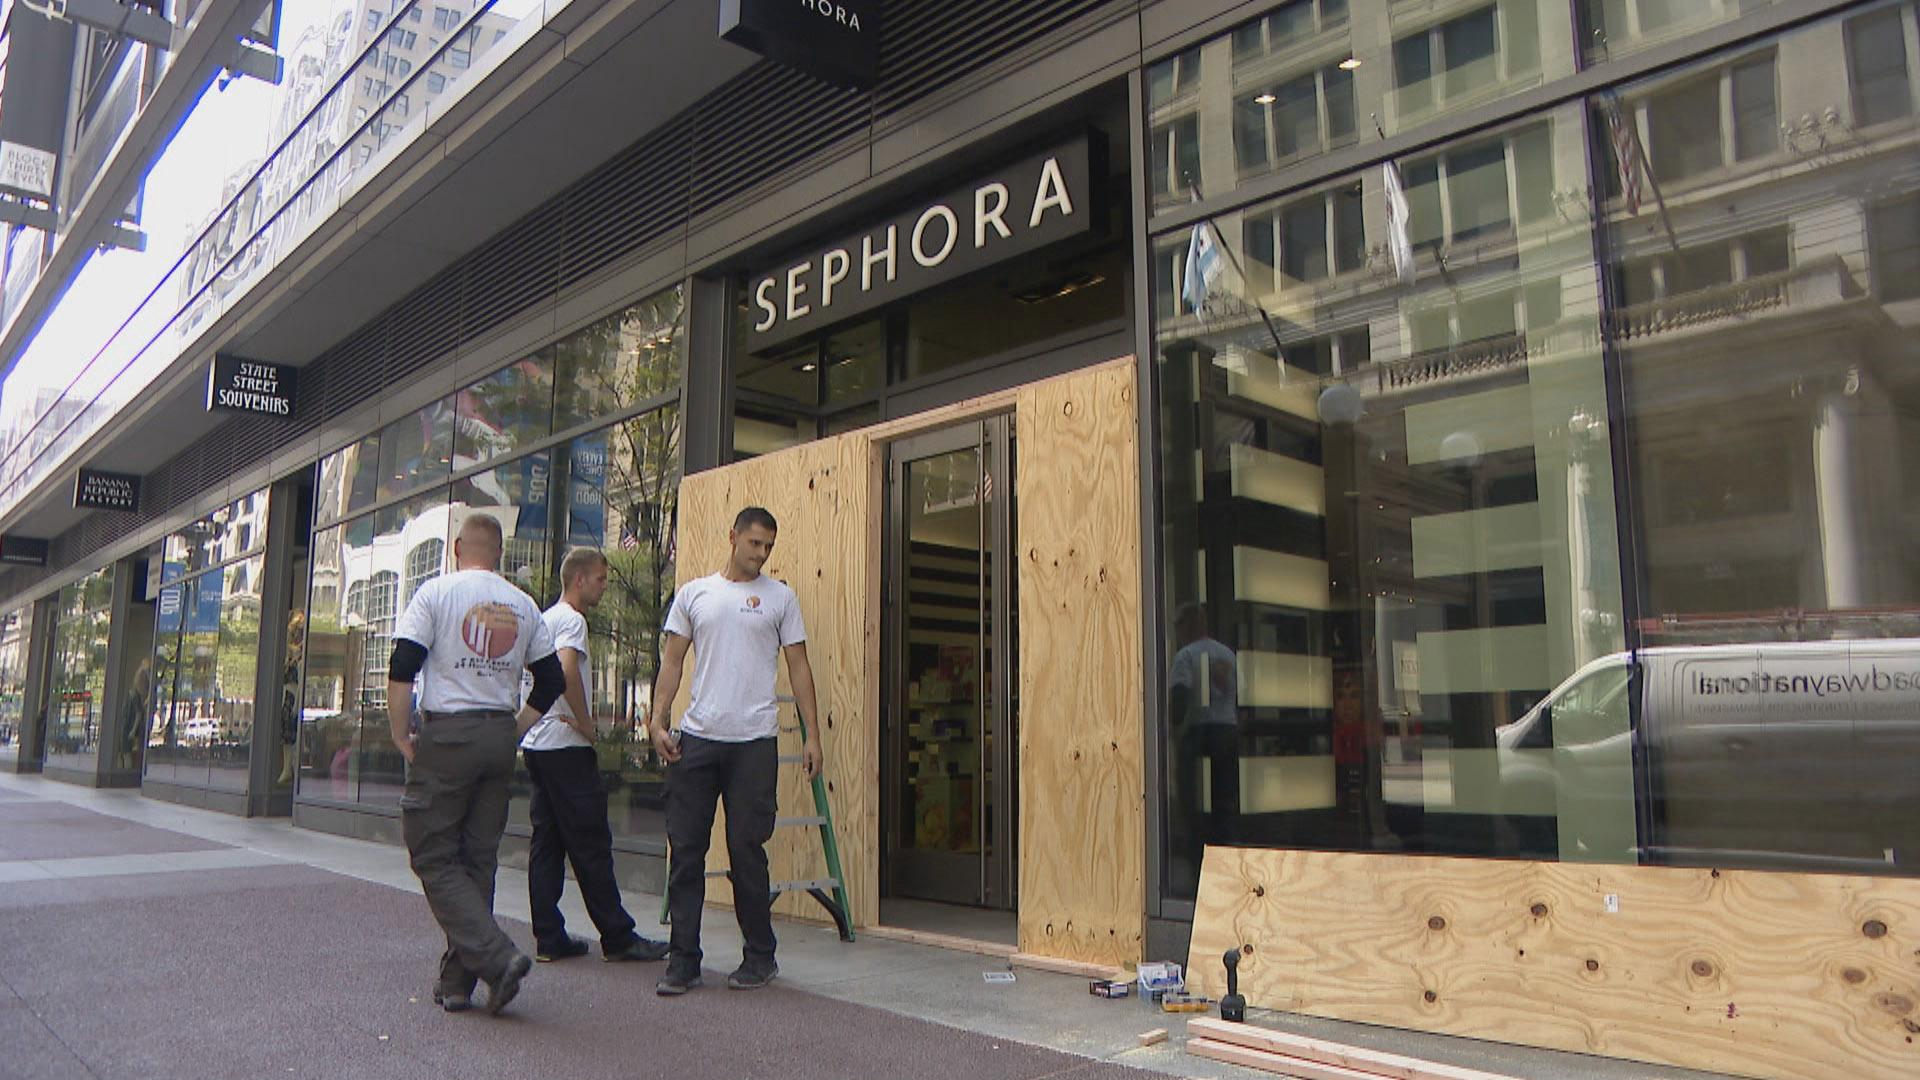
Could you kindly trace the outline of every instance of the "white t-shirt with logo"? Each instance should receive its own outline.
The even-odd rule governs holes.
[[[781,648],[806,641],[806,632],[796,594],[781,581],[762,575],[749,582],[731,582],[721,573],[691,581],[677,593],[665,622],[665,631],[691,640],[697,657],[689,704],[680,726],[684,733],[721,742],[744,742],[778,735],[776,680]]]
[[[588,624],[583,614],[563,599],[547,610],[542,618],[552,637],[556,651],[570,649],[580,654],[578,667],[583,699],[592,707],[592,674],[588,643]],[[530,729],[521,742],[522,749],[538,751],[592,746],[591,742],[567,722],[574,716],[564,693],[541,719]],[[530,676],[525,687],[530,690]]]
[[[527,664],[555,654],[552,636],[532,599],[499,575],[485,570],[464,570],[434,578],[420,587],[395,626],[394,637],[419,643],[429,651],[419,682],[419,706],[424,713],[486,710],[517,712],[522,704],[522,673]]]

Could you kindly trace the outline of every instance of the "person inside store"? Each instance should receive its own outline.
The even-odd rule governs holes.
[[[806,632],[794,590],[761,572],[776,543],[778,523],[765,508],[749,507],[739,512],[729,533],[730,553],[725,570],[687,584],[676,594],[664,624],[665,644],[653,699],[660,722],[651,731],[656,752],[668,764],[667,829],[670,846],[668,889],[671,935],[667,970],[655,984],[660,996],[678,996],[701,984],[700,920],[705,897],[705,865],[718,799],[726,806],[726,838],[735,911],[744,941],[742,962],[726,979],[729,989],[748,990],[765,986],[777,975],[766,843],[773,833],[777,809],[777,664],[784,655],[803,730],[802,764],[810,781],[823,766],[814,681],[805,646]],[[677,731],[667,726],[690,645],[697,655],[689,705]]]
[[[421,585],[397,624],[389,674],[387,705],[392,739],[409,766],[401,802],[402,834],[431,911],[447,938],[433,999],[450,1013],[468,1010],[478,980],[488,983],[487,1012],[497,1014],[515,997],[532,964],[493,918],[495,876],[519,741],[562,695],[567,681],[549,629],[532,599],[497,573],[504,545],[500,522],[485,513],[472,513],[463,521],[454,545],[455,571]],[[412,732],[414,678],[419,677],[419,733]],[[522,672],[531,673],[533,685],[524,705],[521,700]]]
[[[520,743],[532,787],[530,814],[532,829],[528,868],[529,892],[537,961],[548,962],[586,955],[590,944],[568,934],[559,903],[564,889],[566,864],[571,862],[589,917],[599,932],[603,961],[657,961],[666,957],[668,945],[638,936],[635,922],[623,906],[614,867],[607,797],[595,747],[596,725],[591,711],[593,674],[586,613],[599,606],[608,586],[609,563],[601,551],[583,547],[570,550],[561,562],[562,597],[542,615],[565,673],[565,691]]]

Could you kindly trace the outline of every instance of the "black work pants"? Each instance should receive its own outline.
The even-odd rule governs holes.
[[[596,752],[587,746],[527,751],[523,754],[532,784],[530,815],[532,830],[528,869],[532,925],[537,945],[544,950],[562,948],[569,940],[559,903],[564,888],[566,863],[571,862],[588,914],[599,933],[603,953],[616,953],[635,943],[635,923],[622,904],[614,867],[606,792],[599,772]]]
[[[771,890],[766,843],[773,833],[777,810],[778,740],[772,737],[740,743],[713,741],[688,734],[681,737],[681,759],[669,768],[667,797],[667,831],[671,847],[667,901],[672,925],[670,963],[696,965],[701,961],[700,930],[705,893],[706,860],[718,802],[725,803],[726,837],[735,912],[744,940],[743,959],[755,964],[771,964],[777,944],[770,920]]]
[[[400,804],[402,829],[413,869],[419,878],[432,913],[446,935],[447,946],[441,960],[440,989],[453,993],[470,993],[477,979],[496,979],[519,952],[492,915],[499,846],[508,816],[509,789],[518,737],[511,713],[493,714],[455,714],[431,718],[422,726]]]

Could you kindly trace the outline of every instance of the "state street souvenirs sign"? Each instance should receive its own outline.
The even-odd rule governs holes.
[[[1083,134],[917,208],[751,280],[749,351],[760,351],[946,281],[1090,231],[1102,223],[1093,187],[1101,171],[1096,136]]]
[[[207,411],[229,411],[286,418],[292,416],[296,381],[296,369],[217,353],[209,371]]]
[[[141,478],[136,475],[102,471],[82,467],[77,472],[73,504],[76,509],[96,509],[135,513],[139,507]]]
[[[869,88],[876,82],[880,15],[880,0],[720,0],[719,37],[784,65],[804,71],[841,88]]]

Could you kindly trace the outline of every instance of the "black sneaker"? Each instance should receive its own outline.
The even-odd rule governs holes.
[[[471,993],[437,988],[433,993],[433,1002],[449,1013],[455,1013],[467,1011],[472,1008]]]
[[[762,963],[743,961],[741,965],[727,977],[727,985],[730,990],[752,990],[764,987],[776,978],[778,973],[778,965],[770,961]]]
[[[675,996],[684,995],[692,989],[702,985],[702,977],[698,967],[690,964],[670,963],[667,969],[656,982],[656,993],[661,996]]]
[[[559,945],[552,947],[543,946],[537,949],[535,959],[539,962],[546,963],[583,956],[590,951],[590,944],[583,939],[569,937]]]
[[[632,942],[625,946],[610,952],[603,952],[603,962],[656,962],[667,958],[670,948],[667,943],[636,937]]]
[[[533,962],[525,955],[516,953],[498,978],[488,981],[489,991],[486,1009],[490,1015],[498,1015],[519,992],[521,981],[532,968]]]

